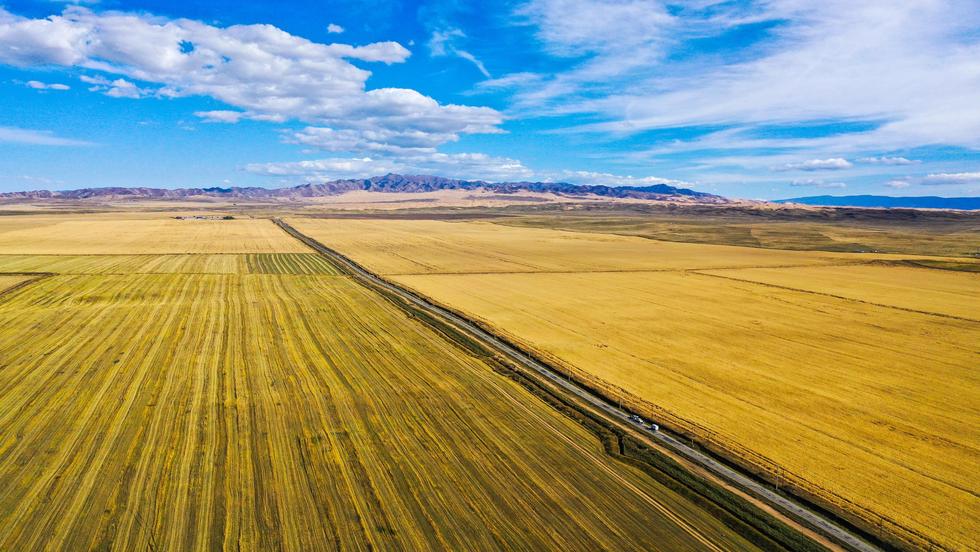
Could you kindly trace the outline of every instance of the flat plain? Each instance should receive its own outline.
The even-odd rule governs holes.
[[[377,272],[479,320],[637,410],[711,444],[839,510],[924,546],[930,541],[955,549],[977,548],[980,522],[976,466],[980,464],[980,382],[976,368],[980,352],[980,274],[879,264],[897,262],[902,256],[811,252],[663,242],[633,237],[465,222],[296,219],[293,225]]]
[[[832,209],[743,206],[726,207],[708,206],[608,206],[592,206],[589,210],[566,211],[557,216],[542,209],[536,213],[528,210],[498,221],[503,224],[525,227],[560,229],[638,236],[673,242],[738,245],[747,247],[792,250],[895,253],[925,255],[980,256],[980,244],[977,239],[980,229],[980,219],[969,213],[950,211],[861,209],[842,208]]]
[[[638,471],[608,457],[596,437],[493,369],[313,255],[301,253],[229,254],[243,248],[298,249],[267,231],[269,220],[214,231],[214,241],[183,245],[174,237],[156,236],[157,245],[134,240],[118,246],[98,241],[108,227],[125,232],[126,221],[97,221],[91,230],[80,223],[46,223],[32,234],[39,240],[10,246],[10,230],[0,236],[0,269],[56,273],[0,297],[0,549],[243,549],[551,549],[750,550],[754,547],[710,515]],[[208,254],[77,255],[75,237],[60,235],[55,227],[93,238],[77,247],[89,251],[198,250]],[[145,241],[159,224],[153,221],[134,224]],[[29,255],[30,248],[67,255]],[[15,235],[31,235],[22,225]]]

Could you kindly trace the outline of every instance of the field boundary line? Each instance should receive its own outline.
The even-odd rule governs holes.
[[[487,271],[446,271],[424,272],[387,272],[383,274],[385,278],[401,276],[452,276],[483,275],[515,275],[538,274],[607,274],[630,273],[662,273],[721,270],[762,269],[776,269],[851,266],[862,266],[875,261],[847,261],[839,263],[800,264],[784,265],[760,265],[676,268],[602,269],[566,270],[529,270],[525,271],[517,270]]]
[[[787,495],[769,488],[766,481],[721,457],[692,446],[664,431],[652,432],[636,426],[630,419],[631,412],[620,407],[589,387],[567,379],[565,375],[534,356],[465,316],[378,276],[344,255],[303,234],[277,217],[273,221],[285,231],[346,268],[356,278],[383,295],[390,294],[433,317],[483,348],[527,370],[530,376],[521,369],[524,378],[539,376],[587,405],[588,414],[613,422],[616,431],[657,450],[657,455],[665,456],[664,449],[676,454],[721,478],[729,484],[763,501],[782,516],[813,530],[849,550],[872,551],[897,548],[894,544],[878,540],[873,534],[855,526],[851,522],[813,504],[803,497]],[[765,512],[771,523],[783,525],[780,517]],[[744,506],[761,512],[758,507],[739,497]],[[725,493],[724,486],[712,485]],[[682,468],[689,479],[692,473]],[[758,532],[760,527],[749,524]],[[892,533],[891,538],[902,538]]]
[[[894,305],[890,305],[843,296],[830,293],[810,290],[740,278],[725,276],[700,271],[703,270],[716,270],[714,269],[695,269],[687,272],[698,275],[734,281],[785,290],[822,296],[879,307],[893,309],[918,314],[938,317],[968,322],[980,323],[980,320],[948,314],[913,309]]]

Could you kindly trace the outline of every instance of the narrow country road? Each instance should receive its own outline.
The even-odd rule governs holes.
[[[481,342],[489,349],[497,352],[522,366],[547,378],[556,386],[582,400],[601,414],[649,445],[668,450],[699,466],[729,484],[750,494],[796,521],[848,549],[863,552],[875,552],[879,549],[839,523],[795,500],[772,490],[762,482],[722,463],[663,431],[652,431],[630,420],[631,413],[621,409],[595,394],[568,380],[551,368],[519,350],[472,322],[368,271],[352,260],[300,232],[279,218],[272,221],[294,237],[347,270],[354,276],[369,286],[385,290],[466,332]]]

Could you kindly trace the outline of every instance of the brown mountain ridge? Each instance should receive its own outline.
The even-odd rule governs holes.
[[[57,191],[43,190],[0,193],[0,199],[68,199],[72,200],[93,198],[180,199],[192,197],[292,199],[332,196],[359,190],[387,193],[419,193],[443,190],[484,190],[501,194],[512,194],[523,191],[553,194],[563,196],[591,196],[656,200],[685,199],[708,203],[726,203],[726,199],[720,196],[664,184],[645,186],[630,186],[580,185],[561,182],[490,182],[453,179],[438,176],[389,174],[365,179],[343,179],[282,188],[238,187],[177,188],[173,189],[141,187],[107,187]]]

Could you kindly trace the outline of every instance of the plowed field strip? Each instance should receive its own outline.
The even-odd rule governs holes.
[[[282,274],[337,274],[336,269],[320,256],[312,253],[274,253],[270,254],[181,254],[147,255],[0,255],[0,272],[48,272],[62,274],[224,274],[249,273]]]

